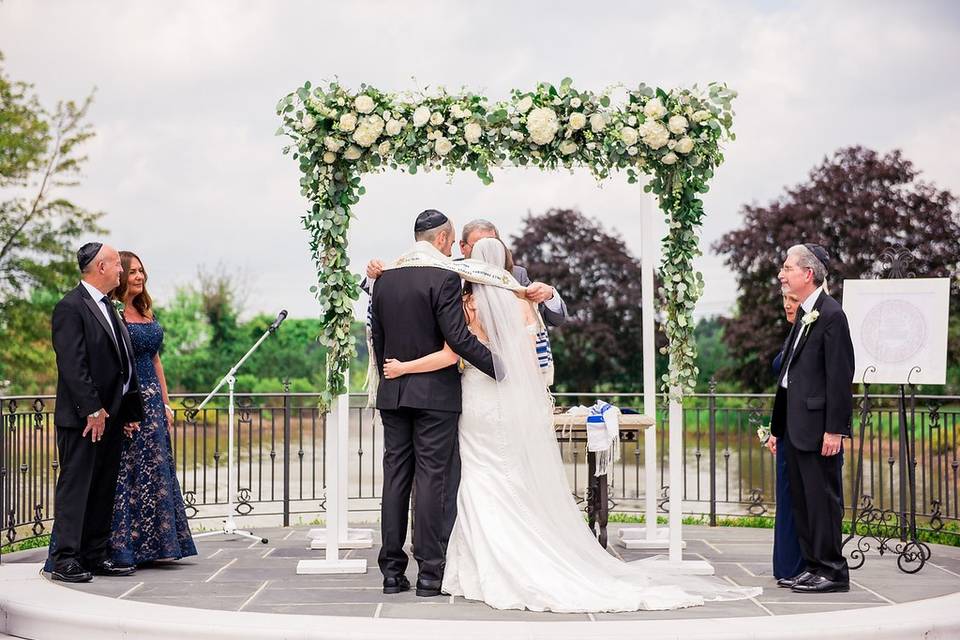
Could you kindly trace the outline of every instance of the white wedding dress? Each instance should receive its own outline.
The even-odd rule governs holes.
[[[443,592],[485,602],[494,608],[577,613],[674,609],[702,605],[705,601],[745,599],[760,594],[760,588],[739,588],[716,578],[666,575],[648,570],[640,563],[625,563],[611,556],[592,536],[570,492],[552,422],[552,404],[538,368],[533,345],[515,297],[507,290],[486,286],[474,286],[478,318],[488,336],[500,383],[467,364],[462,378],[463,408],[458,430],[462,466],[457,517],[447,549]],[[480,241],[473,254],[501,267],[504,259],[498,243]]]

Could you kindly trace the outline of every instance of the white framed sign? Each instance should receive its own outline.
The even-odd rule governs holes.
[[[864,380],[864,372],[873,367],[866,377],[867,383],[890,384],[904,384],[910,382],[917,384],[945,384],[947,363],[947,333],[949,314],[950,278],[910,278],[912,279],[844,280],[843,307],[849,322],[856,360],[854,382],[859,383]]]

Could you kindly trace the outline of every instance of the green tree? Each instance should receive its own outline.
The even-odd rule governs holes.
[[[35,392],[51,390],[54,361],[50,340],[49,316],[56,301],[78,278],[74,252],[80,237],[104,231],[96,223],[103,214],[86,210],[64,196],[65,190],[78,184],[80,172],[87,158],[82,153],[83,146],[95,133],[86,120],[92,95],[79,104],[72,101],[60,102],[52,112],[42,106],[31,85],[9,79],[0,65],[0,342],[6,346],[0,352],[0,382],[11,380],[11,391]]]
[[[697,364],[699,371],[697,386],[697,391],[707,391],[711,378],[716,378],[718,383],[725,382],[719,374],[723,370],[728,369],[733,363],[723,339],[724,331],[724,320],[716,316],[701,319],[697,324],[694,333],[697,345]]]

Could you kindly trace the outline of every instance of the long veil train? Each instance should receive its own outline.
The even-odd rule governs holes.
[[[495,391],[483,397],[496,408],[482,424],[461,424],[461,449],[468,447],[469,429],[483,430],[485,457],[499,468],[487,476],[495,483],[484,490],[509,494],[500,496],[494,513],[474,513],[480,506],[462,503],[448,555],[449,578],[443,585],[470,597],[475,597],[497,606],[571,612],[673,609],[699,605],[706,601],[734,600],[755,597],[762,589],[739,587],[714,577],[672,575],[651,571],[638,562],[623,562],[610,555],[593,539],[571,494],[553,427],[552,403],[538,367],[534,347],[515,295],[506,289],[481,285],[473,287],[478,317],[488,337],[500,383],[480,375],[464,379],[465,410],[473,387],[495,386]],[[490,238],[476,243],[472,256],[503,267],[505,250],[499,241]],[[460,491],[470,493],[472,478],[468,463],[473,452],[464,449],[464,475]],[[463,592],[469,584],[475,585],[473,594]]]

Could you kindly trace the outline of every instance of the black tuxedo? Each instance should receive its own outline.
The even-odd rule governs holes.
[[[804,330],[802,308],[784,346],[784,355],[777,388],[770,431],[778,438],[786,438],[790,445],[786,461],[797,531],[807,570],[831,580],[845,582],[849,580],[847,563],[842,554],[841,526],[843,513],[842,454],[823,456],[821,450],[825,433],[849,436],[853,405],[852,382],[854,371],[854,353],[847,319],[839,303],[825,293],[821,293],[813,308],[820,316]],[[780,386],[786,372],[788,388]],[[798,332],[803,332],[797,343]]]
[[[446,546],[455,517],[456,493],[459,483],[458,422],[461,409],[461,385],[458,367],[453,365],[437,371],[413,374],[390,380],[382,378],[383,363],[388,358],[410,361],[441,350],[445,342],[459,355],[490,376],[495,375],[492,354],[467,329],[462,303],[460,277],[453,272],[434,267],[408,267],[385,271],[375,283],[372,301],[371,329],[374,352],[381,377],[376,401],[384,426],[383,490],[382,497],[382,546],[378,562],[385,579],[404,575],[408,560],[404,551],[411,486],[415,485],[414,555],[418,562],[420,580],[437,587],[442,579]]]
[[[108,309],[113,317],[110,323],[99,309],[102,302],[94,300],[82,284],[64,296],[54,309],[52,320],[52,338],[57,362],[58,378],[54,419],[56,427],[60,469],[56,490],[56,507],[51,558],[55,567],[61,567],[66,560],[75,558],[90,567],[107,558],[113,503],[120,458],[123,424],[143,420],[144,410],[133,360],[133,347],[124,324],[111,304]],[[82,437],[88,415],[104,408],[109,415],[102,439],[95,444],[89,435]],[[125,395],[122,388],[129,377],[129,389]]]

